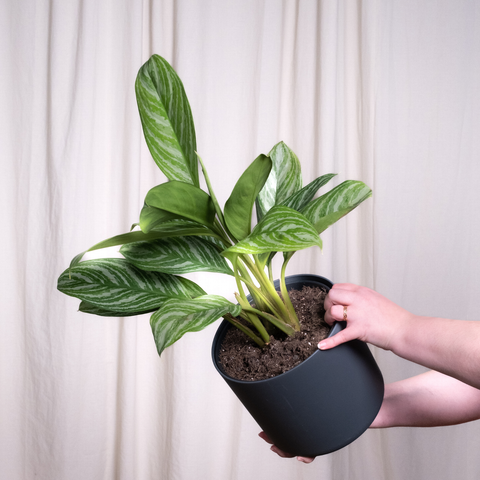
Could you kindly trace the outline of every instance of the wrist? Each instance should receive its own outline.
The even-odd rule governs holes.
[[[396,327],[391,335],[388,350],[401,357],[404,358],[412,344],[412,333],[418,327],[421,322],[421,317],[418,316],[404,310],[404,314],[400,317]]]

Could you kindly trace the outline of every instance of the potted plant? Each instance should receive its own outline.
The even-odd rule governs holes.
[[[188,332],[199,331],[223,316],[224,320],[214,342],[214,362],[221,337],[229,324],[245,334],[245,341],[253,342],[262,348],[269,344],[272,331],[288,336],[295,335],[301,327],[288,294],[287,264],[297,250],[322,245],[319,234],[372,195],[370,189],[363,182],[348,180],[315,199],[318,190],[333,178],[335,174],[324,174],[303,187],[299,159],[283,142],[276,144],[268,155],[259,155],[242,174],[222,210],[216,198],[203,161],[197,154],[193,118],[182,83],[172,67],[161,56],[153,55],[140,69],[136,82],[136,94],[144,135],[153,158],[169,181],[153,187],[147,194],[138,222],[131,231],[96,244],[89,251],[119,245],[123,258],[107,258],[81,261],[85,252],[76,256],[58,279],[58,290],[80,299],[80,311],[103,316],[130,316],[152,312],[150,323],[159,355]],[[253,410],[274,412],[260,402],[270,387],[267,382],[239,382],[248,392],[254,384],[260,384],[263,393],[253,395],[255,406],[231,385],[270,437],[282,448],[296,454],[315,455],[340,448],[365,431],[377,412],[384,392],[381,376],[366,346],[358,341],[328,352],[317,352],[310,358],[317,358],[322,371],[335,370],[333,383],[323,379],[325,390],[343,384],[343,395],[352,379],[345,381],[335,364],[344,364],[338,357],[345,350],[351,351],[353,366],[344,367],[364,383],[353,393],[361,396],[360,390],[365,390],[370,404],[355,431],[340,441],[327,439],[328,446],[309,438],[306,445],[284,441],[282,437],[296,437],[290,431],[298,421],[305,427],[296,410],[288,422],[280,422],[273,412],[264,426]],[[207,293],[198,285],[180,275],[200,271],[213,272],[234,276],[238,290],[235,303],[217,295]],[[283,263],[279,280],[274,284],[271,265],[274,254],[283,253]],[[310,360],[280,377],[289,378],[311,364]],[[328,280],[308,279],[328,289],[332,285]],[[199,164],[208,190],[200,189]],[[355,424],[351,412],[343,412],[343,406],[338,413]],[[289,423],[288,430],[278,432],[274,424]],[[251,226],[254,204],[256,208],[257,225]],[[300,383],[315,381],[301,373]],[[338,429],[333,425],[327,436],[335,436]],[[296,380],[288,388],[297,390],[300,384]],[[280,414],[285,418],[286,412],[282,405]],[[310,410],[306,416],[311,418],[316,414]],[[354,409],[354,417],[363,414]]]

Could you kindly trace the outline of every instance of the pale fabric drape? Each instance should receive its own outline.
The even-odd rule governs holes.
[[[2,238],[0,369],[0,478],[7,480],[79,480],[302,479],[477,480],[480,476],[480,422],[447,428],[370,431],[347,448],[306,465],[274,456],[257,436],[258,427],[215,372],[210,359],[210,345],[216,326],[188,336],[158,359],[146,317],[121,319],[99,318],[76,312],[78,302],[56,292],[56,279],[74,255],[103,239],[127,231],[137,219],[147,189],[163,181],[144,144],[132,86],[138,69],[153,52],[166,57],[180,74],[192,105],[200,154],[205,161],[220,201],[225,201],[241,171],[259,154],[283,139],[302,160],[305,183],[321,173],[339,172],[337,183],[349,178],[363,180],[374,189],[374,197],[324,235],[324,252],[304,251],[291,261],[290,273],[318,273],[337,281],[349,281],[371,286],[416,313],[479,321],[477,294],[480,290],[480,188],[480,5],[474,0],[439,0],[435,2],[361,0],[144,0],[5,0],[0,3],[0,123]],[[387,352],[373,350],[388,382],[408,377],[424,370]],[[193,276],[208,292],[232,296],[235,286],[213,275]]]

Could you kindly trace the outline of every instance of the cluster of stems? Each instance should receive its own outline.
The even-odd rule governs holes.
[[[273,326],[288,335],[293,335],[300,330],[300,325],[286,288],[285,277],[286,266],[293,253],[285,255],[280,277],[280,293],[276,291],[272,273],[271,263],[274,253],[257,255],[230,253],[227,257],[232,264],[238,291],[235,296],[242,309],[240,316],[245,322],[241,322],[230,314],[226,314],[224,318],[247,335],[261,348],[270,342],[270,333]],[[237,243],[237,239],[232,235],[225,222],[223,214],[215,195],[202,160],[198,156],[210,195],[215,207],[216,215],[214,231],[217,236],[223,243],[226,249]],[[249,302],[244,286],[250,295],[254,306]]]

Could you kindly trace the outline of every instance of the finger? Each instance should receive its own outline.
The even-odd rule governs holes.
[[[355,284],[349,283],[335,283],[332,288],[333,289],[340,289],[354,291],[358,290],[360,287],[360,286]]]
[[[333,325],[334,322],[341,321],[347,321],[349,320],[345,318],[345,312],[344,308],[347,307],[344,305],[334,305],[326,311],[324,316],[324,320],[330,325]],[[348,313],[348,308],[347,310],[347,315]]]
[[[263,431],[258,434],[260,438],[261,438],[265,441],[270,444],[273,444],[273,440],[272,442],[270,439],[265,432],[264,433]]]
[[[352,340],[359,337],[354,333],[354,329],[348,327],[331,337],[327,338],[323,340],[317,345],[320,350],[327,350],[335,347],[341,344]]]
[[[329,308],[333,305],[351,305],[354,301],[357,296],[357,291],[349,289],[338,288],[334,289],[332,288],[329,292],[326,298],[326,304]]]
[[[285,458],[292,458],[295,456],[290,454],[289,454],[281,450],[277,447],[274,445],[272,445],[271,450],[272,451],[280,456],[280,457]]]
[[[268,443],[272,445],[270,449],[275,453],[277,453],[280,457],[285,458],[291,458],[295,455],[292,455],[287,453],[275,446],[266,433],[262,431],[257,435]]]
[[[297,457],[297,460],[306,464],[308,464],[314,461],[315,458],[311,457]]]

